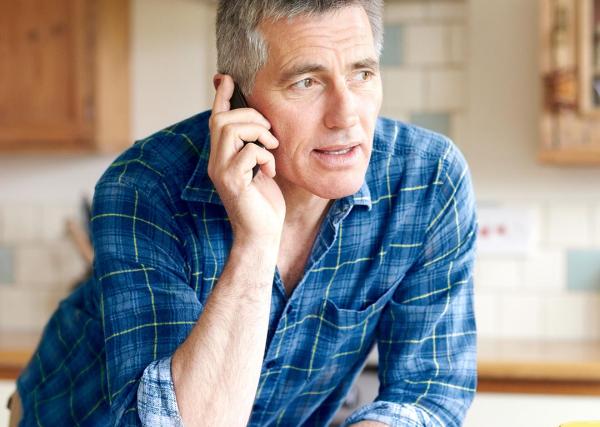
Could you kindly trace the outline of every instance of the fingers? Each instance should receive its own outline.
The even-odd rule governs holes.
[[[250,180],[252,179],[253,168],[256,164],[260,165],[260,170],[266,175],[272,178],[276,175],[275,164],[275,160],[273,154],[253,143],[249,143],[241,150],[238,156],[236,156],[232,162],[231,168],[233,173],[241,175]]]
[[[216,89],[216,93],[213,104],[212,110],[213,114],[228,111],[230,110],[230,105],[229,101],[233,93],[234,88],[234,84],[233,80],[229,75],[221,74],[217,74],[214,78],[214,84]]]
[[[264,126],[270,129],[271,126],[268,120],[257,111],[251,108],[245,108],[230,110],[230,100],[233,94],[234,88],[234,82],[230,75],[222,74],[217,74],[214,78],[214,83],[216,88],[216,92],[213,104],[211,121],[216,121],[215,127],[219,127],[233,122],[255,122]],[[223,115],[224,112],[230,112],[229,114]]]
[[[223,185],[227,187],[241,189],[240,185],[247,186],[252,180],[252,169],[258,164],[264,174],[271,177],[275,177],[275,162],[273,156],[267,149],[275,149],[279,146],[279,142],[269,130],[272,126],[265,117],[253,108],[242,108],[230,110],[230,101],[234,88],[234,82],[229,75],[217,74],[214,79],[216,91],[212,112],[209,123],[211,138],[211,151],[209,161],[209,175],[217,186]],[[244,141],[250,142],[259,141],[266,149],[264,149],[255,144],[244,144]]]
[[[213,113],[211,117],[212,126],[216,128],[221,128],[226,125],[234,123],[256,123],[268,129],[271,129],[271,124],[263,115],[253,108],[239,108],[241,109],[236,109],[225,112],[217,113]]]
[[[260,125],[252,123],[232,123],[224,127],[221,132],[220,141],[212,145],[209,161],[209,175],[215,184],[220,183],[229,183],[228,188],[233,184],[233,188],[244,188],[239,186],[244,183],[248,185],[252,180],[252,169],[257,164],[261,165],[261,169],[266,176],[275,177],[275,163],[273,155],[266,149],[274,149],[279,146],[279,142],[268,129]],[[258,146],[254,141],[261,143],[265,148]],[[244,145],[244,141],[251,142]]]
[[[227,125],[222,129],[221,136],[219,143],[214,148],[214,152],[219,160],[218,163],[228,162],[228,159],[237,154],[244,147],[244,141],[250,142],[259,141],[266,149],[273,149],[277,148],[279,144],[276,138],[267,129],[262,126],[251,123],[233,124]]]
[[[273,154],[253,143],[248,143],[239,153],[238,155],[231,159],[231,163],[225,167],[221,167],[209,168],[209,175],[217,187],[221,189],[220,196],[228,198],[230,196],[238,195],[253,181],[253,168],[259,163],[261,172],[272,179],[275,175],[275,160]]]

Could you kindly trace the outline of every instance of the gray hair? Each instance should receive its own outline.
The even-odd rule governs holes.
[[[219,0],[216,25],[217,47],[217,66],[220,73],[229,74],[239,85],[245,95],[251,94],[256,74],[266,64],[268,53],[267,43],[258,28],[260,23],[268,19],[276,20],[286,18],[292,18],[299,15],[316,15],[349,6],[359,5],[363,7],[369,19],[374,40],[377,56],[381,54],[383,42],[383,24],[382,20],[383,6],[383,0]]]

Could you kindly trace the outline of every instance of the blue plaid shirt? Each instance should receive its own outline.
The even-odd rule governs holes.
[[[322,224],[302,279],[288,299],[279,272],[274,275],[268,335],[263,365],[249,426],[324,426],[330,423],[373,346],[378,345],[380,390],[376,400],[353,413],[343,425],[371,419],[393,426],[459,426],[474,396],[476,385],[476,330],[474,317],[472,272],[477,224],[473,192],[467,165],[457,148],[444,136],[402,123],[380,118],[377,124],[371,161],[362,188],[355,194],[335,201]],[[230,222],[206,171],[209,153],[208,112],[204,112],[138,142],[113,163],[96,186],[91,226],[95,251],[94,276],[63,301],[46,326],[39,348],[17,383],[25,414],[21,426],[93,425],[146,426],[182,426],[170,372],[171,355],[190,333],[220,276],[232,244]]]

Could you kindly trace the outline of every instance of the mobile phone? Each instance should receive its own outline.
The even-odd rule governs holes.
[[[232,96],[230,100],[230,108],[231,110],[239,108],[248,108],[248,104],[246,100],[237,83],[234,83],[234,90]],[[244,141],[244,146],[249,143],[253,143],[257,145],[262,148],[264,148],[263,144],[258,141]],[[258,164],[253,167],[253,177],[255,177],[259,170],[260,166]]]

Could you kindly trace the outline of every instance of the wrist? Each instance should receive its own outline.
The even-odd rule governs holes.
[[[259,256],[268,258],[275,257],[274,261],[276,261],[279,250],[281,235],[250,235],[238,233],[234,233],[232,252],[235,251],[245,253],[255,254]]]
[[[257,272],[261,271],[274,272],[277,262],[280,242],[278,238],[270,238],[266,237],[256,238],[247,238],[235,237],[230,254],[230,259],[235,259],[236,263],[244,264],[251,268]]]

